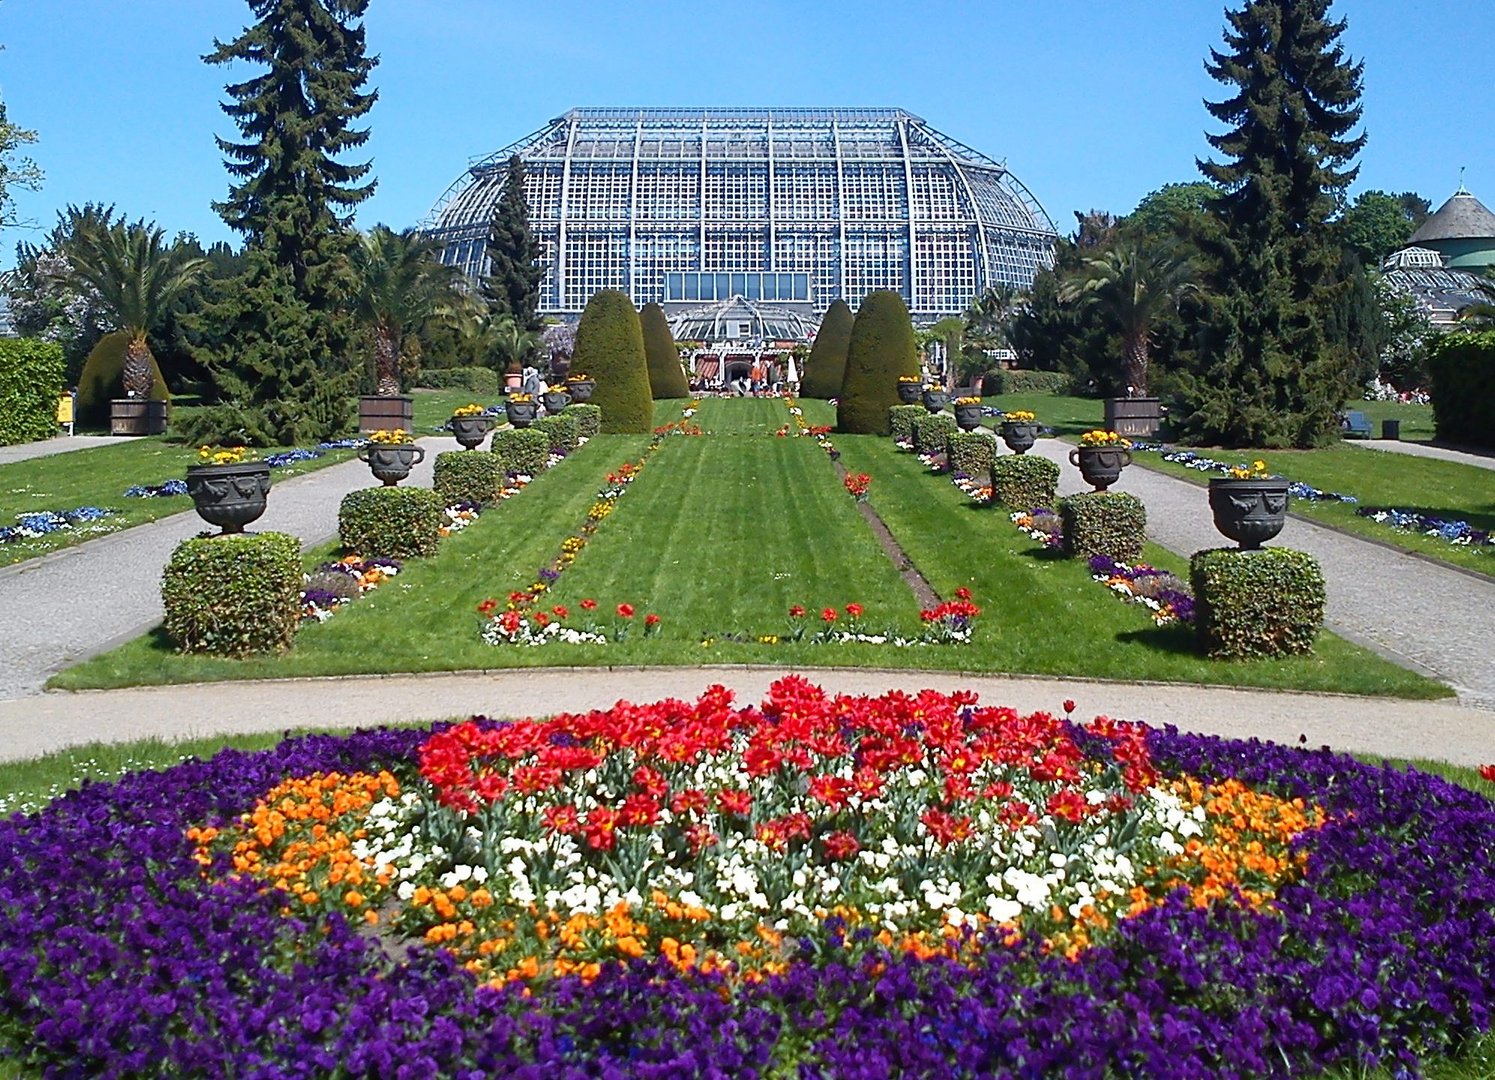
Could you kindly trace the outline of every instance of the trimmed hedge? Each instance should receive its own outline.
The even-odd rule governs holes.
[[[1195,624],[1198,641],[1208,656],[1220,659],[1252,659],[1310,652],[1315,636],[1322,625],[1326,596],[1324,579],[1316,559],[1304,552],[1276,547],[1250,551],[1232,548],[1195,551],[1190,562],[1190,579],[1195,598]]]
[[[59,344],[35,339],[0,340],[0,445],[11,445],[49,438],[57,433],[57,406],[65,385],[66,370],[63,350]]]
[[[534,422],[530,429],[540,431],[547,436],[549,452],[565,454],[576,448],[579,431],[579,425],[576,418],[562,413],[545,417]]]
[[[1439,439],[1472,446],[1495,447],[1495,331],[1469,332],[1457,331],[1436,336],[1428,351],[1427,366],[1431,379],[1431,394],[1436,433]]]
[[[498,460],[490,453],[463,450],[439,453],[434,460],[433,488],[444,507],[458,502],[490,503],[497,499],[503,477]]]
[[[419,388],[430,389],[460,389],[469,391],[477,395],[497,396],[500,391],[498,374],[490,368],[471,366],[440,369],[425,369],[414,379],[414,385]]]
[[[588,374],[597,382],[591,401],[602,409],[600,430],[604,433],[650,433],[653,425],[653,403],[640,318],[629,298],[618,290],[600,290],[589,300],[578,324],[570,371]]]
[[[681,364],[679,351],[662,308],[656,303],[650,302],[640,312],[640,322],[644,342],[649,382],[653,400],[687,398],[690,392],[684,369]]]
[[[988,474],[996,458],[996,441],[988,435],[972,432],[957,431],[949,437],[948,446],[951,469],[977,479]]]
[[[1060,475],[1059,465],[1045,458],[1027,454],[999,456],[995,459],[991,471],[993,494],[993,500],[1013,510],[1025,511],[1042,507],[1054,507]]]
[[[562,414],[575,418],[578,426],[578,437],[590,439],[599,433],[601,418],[601,408],[589,403],[568,405]]]
[[[128,331],[121,330],[107,334],[100,339],[88,356],[79,379],[76,405],[78,422],[88,427],[108,427],[110,418],[111,400],[124,397],[122,373],[129,336]],[[170,402],[171,395],[155,358],[152,354],[150,358],[153,381],[150,399]]]
[[[1119,492],[1090,492],[1073,495],[1061,501],[1060,510],[1066,554],[1073,557],[1089,558],[1096,555],[1105,555],[1124,563],[1134,563],[1141,556],[1145,540],[1146,512],[1144,504],[1133,494]]]
[[[495,455],[503,472],[509,476],[523,474],[533,477],[544,471],[547,465],[550,449],[549,436],[543,431],[532,428],[494,431],[491,441],[491,453]]]
[[[913,438],[914,448],[917,453],[930,454],[941,454],[946,452],[949,438],[959,430],[952,416],[941,413],[932,414],[925,410],[923,415],[913,420]]]
[[[891,436],[898,441],[913,441],[913,425],[920,416],[927,415],[927,410],[921,405],[907,405],[900,404],[889,407],[889,426]]]
[[[1004,394],[1035,393],[1049,393],[1060,395],[1071,393],[1072,382],[1069,376],[1061,372],[997,369],[986,373],[982,380],[983,395],[990,396]]]
[[[186,539],[175,548],[162,576],[162,597],[165,608],[164,628],[182,652],[237,658],[254,654],[285,651],[291,645],[300,620],[301,560],[299,540],[281,532]]]
[[[846,301],[838,299],[831,304],[823,317],[802,372],[799,396],[810,398],[827,399],[839,396],[843,386],[854,317]]]
[[[343,498],[339,511],[339,538],[344,547],[365,557],[380,556],[403,559],[435,553],[439,542],[439,531],[443,523],[443,502],[434,490],[414,487],[374,487],[353,491]]]
[[[845,375],[838,405],[838,427],[841,432],[856,434],[889,434],[889,408],[898,403],[897,381],[900,376],[920,376],[920,369],[915,334],[907,308],[900,293],[885,290],[871,292],[864,298],[853,325],[848,350]]]

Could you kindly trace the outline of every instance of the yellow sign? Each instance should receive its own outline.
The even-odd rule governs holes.
[[[64,393],[59,396],[57,411],[57,422],[61,425],[68,427],[70,434],[74,419],[74,396],[70,393]]]

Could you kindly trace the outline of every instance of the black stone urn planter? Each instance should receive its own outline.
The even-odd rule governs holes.
[[[1078,467],[1084,480],[1097,492],[1105,491],[1118,480],[1122,469],[1131,463],[1132,458],[1128,448],[1116,446],[1099,446],[1095,447],[1081,447],[1071,450],[1069,457],[1070,462]]]
[[[897,385],[897,391],[900,404],[915,404],[919,402],[922,391],[920,384],[913,382],[906,382],[900,381]]]
[[[595,381],[591,379],[567,379],[565,386],[566,392],[570,395],[571,403],[581,404],[589,402],[591,398],[596,385]]]
[[[537,405],[534,401],[515,401],[511,400],[506,403],[506,413],[509,423],[516,428],[526,428],[532,425],[536,419]]]
[[[983,406],[979,404],[956,404],[954,408],[956,423],[959,429],[963,431],[973,431],[980,427],[983,414]]]
[[[1284,526],[1288,499],[1288,483],[1287,479],[1265,478],[1238,479],[1222,478],[1210,480],[1208,496],[1216,527],[1224,536],[1237,542],[1241,549],[1253,550],[1278,535]]]
[[[453,416],[448,424],[457,441],[467,450],[475,449],[484,441],[492,427],[493,420],[490,416],[474,415]]]
[[[941,411],[949,404],[950,398],[948,393],[942,390],[924,390],[922,396],[922,401],[925,408],[931,413],[937,413]]]
[[[1004,421],[1000,428],[1001,437],[1009,449],[1020,455],[1026,453],[1035,443],[1040,426],[1035,422],[1013,421]]]
[[[370,465],[372,474],[386,486],[395,486],[408,476],[413,466],[424,459],[424,449],[412,443],[370,443],[360,450],[357,456]]]
[[[224,534],[242,533],[245,526],[261,517],[265,511],[270,483],[270,466],[264,462],[246,462],[237,464],[191,466],[187,468],[186,485],[197,512],[205,521],[220,528]]]
[[[541,395],[541,401],[547,413],[553,415],[562,411],[570,402],[571,398],[568,392],[560,390],[551,390]]]

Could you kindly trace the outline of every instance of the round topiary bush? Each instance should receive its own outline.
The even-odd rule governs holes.
[[[645,348],[648,374],[653,399],[681,399],[689,396],[689,387],[674,338],[662,309],[658,304],[650,302],[641,310],[640,319]]]
[[[831,304],[824,315],[802,373],[800,391],[802,397],[825,399],[837,397],[841,394],[846,368],[848,351],[854,320],[851,310],[844,301],[838,299]]]
[[[868,294],[863,301],[852,328],[838,410],[838,428],[844,433],[888,435],[889,431],[889,409],[899,403],[896,386],[899,376],[918,376],[920,372],[914,329],[905,303],[897,292],[879,291]]]
[[[76,411],[78,424],[90,427],[108,426],[111,400],[124,397],[122,374],[129,335],[128,331],[121,330],[104,335],[89,354],[79,378]],[[153,380],[150,399],[170,402],[171,395],[155,358],[151,354],[150,361]]]
[[[165,609],[164,629],[182,651],[237,658],[254,654],[285,651],[292,643],[300,618],[300,593],[302,582],[299,540],[286,534],[273,532],[187,539],[176,547],[162,575],[162,597]]]
[[[443,503],[434,490],[413,487],[375,487],[353,491],[343,498],[339,512],[339,538],[344,547],[367,558],[378,556],[401,559],[433,554],[439,545],[439,531],[443,522]]]
[[[649,433],[652,429],[653,403],[642,330],[638,314],[628,297],[616,290],[602,290],[592,296],[584,311],[577,329],[571,370],[588,373],[597,383],[590,402],[602,409],[601,432],[605,434],[626,433]]]

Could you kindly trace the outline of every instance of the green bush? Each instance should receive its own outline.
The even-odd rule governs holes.
[[[579,425],[576,418],[562,413],[545,417],[535,422],[530,430],[540,430],[547,436],[549,452],[565,454],[576,448],[579,431]]]
[[[590,403],[569,405],[562,414],[575,418],[578,426],[578,436],[589,439],[598,434],[600,429],[601,411],[599,407]]]
[[[490,368],[467,366],[442,369],[423,369],[413,382],[416,387],[427,389],[455,389],[466,390],[478,395],[497,396],[500,390],[498,374]]]
[[[958,428],[952,416],[942,413],[932,414],[925,409],[923,415],[913,419],[913,440],[915,452],[925,454],[942,454],[946,452],[950,436],[958,432]]]
[[[434,460],[433,488],[443,506],[449,506],[457,502],[490,503],[496,499],[503,479],[499,462],[491,453],[464,450],[439,453]]]
[[[656,303],[651,302],[642,309],[640,315],[651,394],[654,400],[684,398],[689,396],[689,386],[680,359],[680,355],[662,308]]]
[[[848,304],[838,299],[830,305],[824,316],[804,365],[800,385],[800,395],[808,398],[827,399],[840,396],[843,385],[854,318]]]
[[[1437,336],[1428,351],[1427,365],[1431,378],[1431,394],[1436,432],[1439,439],[1472,446],[1495,447],[1495,329],[1479,332],[1453,332]]]
[[[900,376],[919,376],[920,370],[914,329],[906,306],[900,294],[890,291],[875,291],[864,298],[853,325],[848,350],[845,375],[838,406],[838,426],[841,431],[856,434],[889,434],[889,408],[898,403],[897,381]]]
[[[495,430],[491,440],[491,453],[495,455],[504,474],[511,476],[521,474],[533,477],[544,471],[548,463],[550,448],[549,436],[543,431],[537,431],[533,427],[524,429]]]
[[[88,356],[79,379],[76,408],[78,422],[89,427],[107,427],[109,423],[111,400],[124,397],[122,374],[125,354],[129,339],[129,331],[121,330],[107,334],[100,339]],[[150,399],[170,402],[171,395],[153,354],[150,358],[153,381]]]
[[[1045,458],[1026,454],[1000,456],[995,459],[991,472],[994,501],[1014,510],[1025,511],[1043,507],[1050,508],[1055,505],[1057,488],[1060,476],[1059,465]]]
[[[414,487],[375,487],[352,491],[343,498],[339,511],[339,538],[344,547],[365,557],[381,556],[402,559],[435,553],[439,542],[439,531],[443,522],[443,503],[435,491]]]
[[[1088,492],[1068,497],[1061,501],[1060,510],[1066,554],[1072,557],[1089,558],[1095,555],[1106,555],[1118,561],[1130,564],[1140,558],[1145,540],[1146,512],[1144,504],[1134,495],[1118,492]]]
[[[988,372],[983,379],[982,392],[985,397],[1003,394],[1048,393],[1059,395],[1071,393],[1071,381],[1069,376],[1061,372],[1026,370],[1012,370],[999,369]]]
[[[57,432],[57,408],[60,396],[65,387],[65,361],[61,345],[36,339],[0,340],[0,445],[11,445],[49,438]]]
[[[232,657],[283,651],[291,646],[299,622],[302,579],[299,540],[283,533],[270,532],[251,535],[242,534],[185,540],[176,547],[162,575],[162,597],[165,608],[164,629],[183,652]]]
[[[987,476],[996,458],[996,441],[989,436],[976,432],[957,431],[949,437],[948,445],[952,470],[976,479]]]
[[[591,402],[601,408],[601,433],[648,433],[652,430],[653,404],[642,330],[638,314],[628,297],[616,290],[602,290],[592,296],[581,317],[577,330],[570,371],[591,375],[596,383]]]
[[[889,407],[889,425],[890,433],[894,440],[902,442],[911,442],[913,438],[913,425],[918,418],[927,414],[927,410],[921,405],[907,405],[900,404]]]
[[[1235,549],[1207,549],[1193,554],[1190,564],[1190,579],[1195,598],[1195,624],[1197,637],[1207,656],[1223,659],[1250,659],[1310,652],[1316,634],[1322,626],[1326,596],[1324,579],[1317,562],[1310,554],[1286,548],[1267,548],[1251,551]]]

